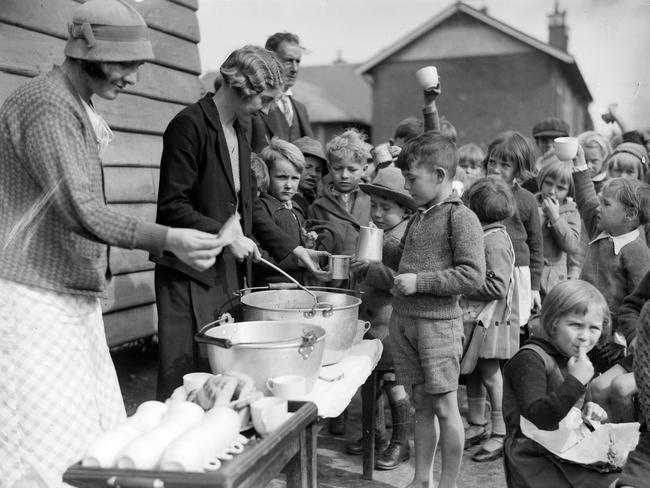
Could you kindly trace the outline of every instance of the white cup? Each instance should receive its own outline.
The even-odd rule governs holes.
[[[306,389],[306,382],[304,376],[292,375],[285,375],[267,379],[266,385],[269,391],[276,397],[287,399],[297,399],[305,395]]]
[[[371,327],[371,323],[367,321],[358,320],[357,329],[354,340],[353,341],[353,345],[359,344],[363,341],[363,337],[370,328]]]
[[[439,79],[437,69],[435,66],[427,66],[417,70],[415,74],[418,82],[424,89],[427,89],[437,87],[439,83]]]
[[[559,137],[554,139],[554,151],[557,157],[562,161],[571,161],[576,156],[578,148],[578,139],[574,137]]]
[[[286,399],[275,397],[264,397],[250,405],[252,419],[255,429],[260,435],[265,436],[277,429],[281,424],[285,422],[290,414],[288,412],[288,403]]]
[[[183,375],[183,385],[185,389],[187,394],[196,389],[201,388],[206,381],[213,376],[212,374],[203,372],[195,372]]]

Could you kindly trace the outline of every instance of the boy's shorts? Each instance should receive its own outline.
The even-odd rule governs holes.
[[[390,322],[390,333],[387,340],[391,342],[391,351],[398,383],[403,384],[424,384],[425,391],[430,394],[441,394],[457,390],[460,373],[460,361],[462,353],[463,324],[462,317],[451,319],[428,319],[402,315],[393,311]]]

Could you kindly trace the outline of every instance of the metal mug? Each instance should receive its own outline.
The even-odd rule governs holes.
[[[357,254],[357,258],[373,262],[382,262],[383,242],[383,230],[375,227],[368,227],[362,226],[360,229]]]
[[[347,255],[329,255],[329,271],[333,280],[348,279],[349,275],[350,262],[351,256]]]

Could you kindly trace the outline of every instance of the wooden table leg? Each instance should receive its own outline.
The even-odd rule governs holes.
[[[307,486],[310,488],[317,488],[317,439],[319,427],[317,422],[312,422],[306,429],[306,434],[305,438],[306,444],[306,450]]]
[[[375,369],[362,386],[361,392],[362,398],[362,425],[363,467],[362,480],[372,480],[375,460],[375,435],[374,437],[376,417],[375,415],[376,405],[376,399],[378,375]]]
[[[287,488],[308,488],[308,478],[307,473],[308,469],[307,464],[306,431],[302,431],[299,436],[299,449],[295,456],[289,460],[284,469],[286,476],[286,484]]]
[[[315,422],[307,426],[305,430],[300,433],[299,441],[300,447],[298,452],[287,464],[284,470],[286,477],[286,484],[287,488],[317,488],[317,423]]]

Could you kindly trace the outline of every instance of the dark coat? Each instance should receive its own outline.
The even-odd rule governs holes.
[[[240,192],[237,198],[230,158],[218,111],[210,93],[203,98],[184,109],[172,119],[164,133],[157,215],[157,223],[174,227],[191,228],[216,234],[229,217],[238,211],[241,216],[242,229],[247,236],[253,236],[276,260],[282,260],[300,243],[277,227],[262,206],[257,196],[255,179],[250,167],[250,148],[248,138],[235,122],[239,150]],[[217,258],[215,264],[208,270],[200,272],[183,263],[171,253],[151,258],[156,264],[155,273],[156,305],[158,313],[159,361],[157,396],[159,400],[164,400],[181,384],[183,375],[193,371],[208,370],[206,352],[194,340],[194,334],[203,326],[215,320],[224,312],[229,312],[239,319],[238,304],[233,292],[251,284],[252,277],[250,260],[244,264],[237,262],[227,247]]]
[[[287,208],[283,203],[274,197],[263,192],[260,196],[261,203],[270,218],[282,229],[288,234],[298,241],[302,241],[302,230],[305,219],[304,213],[300,207],[295,204],[292,209]],[[286,277],[276,271],[261,263],[253,263],[253,286],[265,286],[270,283],[285,282],[289,281]],[[287,272],[297,280],[302,283],[304,276],[305,268],[301,267],[296,257],[291,254],[281,261],[276,261],[271,257],[269,257],[264,249],[261,249],[263,257]]]
[[[301,103],[290,97],[294,111],[294,136],[292,138],[291,129],[282,113],[275,103],[272,104],[268,114],[260,112],[250,119],[250,128],[252,151],[259,152],[267,145],[271,138],[275,136],[287,141],[292,141],[304,136],[314,137],[307,111],[305,106]]]
[[[371,198],[361,190],[356,191],[356,198],[351,213],[346,210],[332,193],[331,185],[324,185],[322,196],[316,199],[310,207],[308,213],[309,230],[314,230],[319,234],[318,243],[318,248],[334,254],[351,255],[355,253],[361,225],[366,226],[370,224]]]
[[[197,229],[211,233],[218,233],[222,225],[237,209],[241,216],[241,223],[245,235],[252,236],[277,260],[285,258],[300,242],[280,230],[262,206],[257,196],[255,180],[250,167],[250,149],[247,137],[240,127],[236,127],[239,144],[239,155],[241,182],[240,197],[237,208],[237,198],[227,146],[217,109],[210,93],[196,103],[189,106],[176,115],[169,124],[164,134],[164,145],[161,163],[160,183],[158,199],[157,222],[164,225]],[[231,294],[231,290],[225,289],[224,282],[225,261],[235,259],[230,253],[226,251],[217,257],[216,265],[201,273],[190,267],[168,252],[160,258],[151,258],[154,262],[176,269],[204,285],[217,287],[221,293]]]

